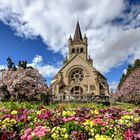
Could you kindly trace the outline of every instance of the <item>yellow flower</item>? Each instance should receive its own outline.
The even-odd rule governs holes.
[[[101,135],[97,134],[96,136],[95,134],[95,140],[111,140],[111,138],[107,136],[103,135]]]
[[[9,123],[10,122],[10,118],[7,118],[3,120],[2,123],[3,124]]]
[[[66,128],[62,128],[61,131],[63,133],[67,132],[66,131]]]
[[[59,137],[60,136],[56,133],[54,133],[50,136],[55,140],[57,140]]]
[[[87,120],[83,123],[85,125],[89,125],[91,128],[94,124],[93,121],[89,120]]]
[[[126,120],[133,119],[133,116],[129,115],[125,115],[120,118],[124,119],[128,119]]]
[[[138,123],[140,121],[140,117],[136,117],[135,119],[134,117],[134,122]]]
[[[90,110],[90,114],[94,114],[94,111],[92,110]]]
[[[68,111],[70,110],[66,111],[63,111],[62,114],[64,116],[72,116],[76,113],[73,111]]]
[[[34,122],[37,122],[37,117],[35,117],[34,120]]]
[[[12,124],[16,124],[16,120],[15,119],[11,119],[10,121]]]
[[[41,111],[36,111],[37,115],[40,115],[41,113]]]
[[[15,110],[14,110],[10,113],[13,115],[15,115],[19,112]]]
[[[123,124],[124,121],[121,119],[119,121],[120,124]]]
[[[99,114],[99,111],[98,110],[94,110],[94,114],[97,115]]]
[[[68,138],[68,134],[65,134],[64,137],[66,140]]]

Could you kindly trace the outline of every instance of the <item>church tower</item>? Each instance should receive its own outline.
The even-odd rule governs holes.
[[[64,64],[71,59],[76,55],[80,55],[85,61],[88,61],[90,65],[93,65],[93,61],[90,57],[89,55],[88,57],[88,40],[86,34],[85,34],[83,38],[82,35],[79,22],[78,20],[77,22],[74,35],[72,39],[71,34],[68,41],[68,60],[67,57],[65,61],[64,59]]]
[[[62,101],[84,101],[82,102],[89,101],[100,101],[109,102],[109,87],[107,81],[107,80],[100,72],[95,69],[93,65],[93,61],[88,54],[88,40],[86,36],[86,34],[83,38],[81,31],[79,21],[77,21],[75,32],[73,38],[71,36],[68,40],[68,57],[63,61],[64,65],[56,75],[53,79],[51,83],[52,91],[52,95],[56,95],[57,99],[61,100]]]

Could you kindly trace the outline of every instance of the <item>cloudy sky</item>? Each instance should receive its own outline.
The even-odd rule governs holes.
[[[27,60],[32,66],[37,67],[42,75],[46,78],[48,83],[49,83],[51,79],[57,72],[62,66],[62,62],[67,53],[68,48],[67,44],[67,40],[70,34],[73,36],[77,20],[77,15],[78,15],[83,35],[86,33],[88,38],[89,49],[89,53],[94,61],[94,67],[104,74],[107,78],[111,88],[114,89],[118,83],[121,75],[126,68],[129,63],[133,63],[135,59],[140,58],[140,0],[75,0],[8,0],[0,0],[0,69],[6,67],[6,59],[9,55],[16,64],[20,60]]]

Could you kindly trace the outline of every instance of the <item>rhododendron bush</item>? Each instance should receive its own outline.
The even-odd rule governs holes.
[[[128,102],[140,104],[140,69],[138,69],[136,70],[127,77],[126,80],[125,80],[120,88],[121,89],[118,89],[114,95],[114,99],[119,101],[123,101]]]
[[[41,105],[34,108],[24,108],[24,106],[19,108],[7,107],[1,106],[0,113],[0,136],[1,140],[20,140],[18,139],[25,140],[132,140],[132,139],[136,140],[140,140],[140,108],[136,107],[130,109],[123,107],[122,108],[117,106],[107,107],[102,106],[98,107],[91,104],[89,108],[88,104],[83,107],[79,105],[73,107],[68,105],[60,105],[54,108]]]

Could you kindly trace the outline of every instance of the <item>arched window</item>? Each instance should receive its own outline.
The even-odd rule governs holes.
[[[79,48],[76,48],[76,53],[79,53]]]
[[[80,52],[83,53],[83,48],[82,49],[81,47]]]
[[[100,84],[99,89],[100,87],[100,95],[105,95],[105,91],[104,87]]]
[[[75,53],[75,49],[73,47],[72,49],[72,53]]]

